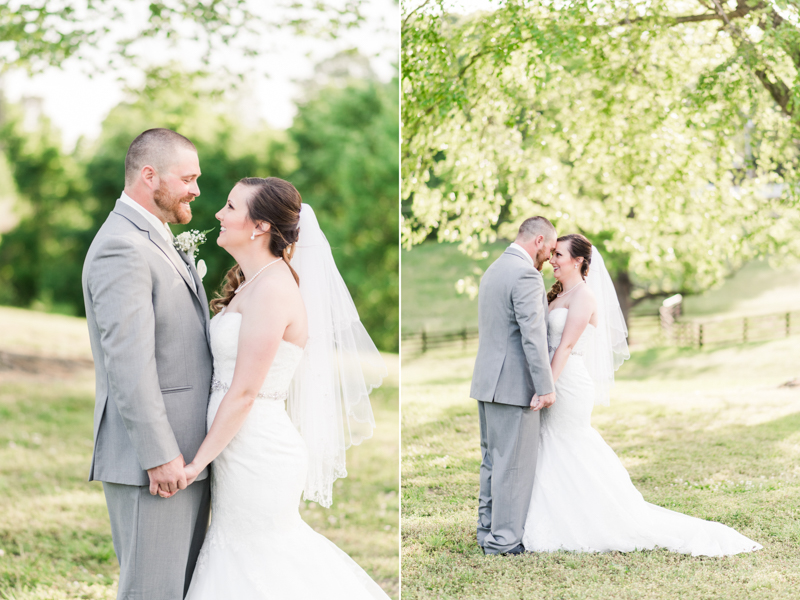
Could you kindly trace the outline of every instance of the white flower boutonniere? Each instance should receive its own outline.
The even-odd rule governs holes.
[[[198,230],[189,230],[174,237],[174,246],[179,250],[187,254],[194,264],[199,248],[199,246],[207,241],[207,234],[214,230],[210,229],[202,232]],[[207,272],[207,268],[203,259],[196,263],[196,268],[201,281]]]

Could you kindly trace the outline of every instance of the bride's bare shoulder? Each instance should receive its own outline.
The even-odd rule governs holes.
[[[588,285],[580,285],[576,291],[574,298],[572,300],[571,305],[575,305],[575,308],[588,309],[593,311],[596,306],[596,299],[594,293]]]
[[[299,289],[293,275],[286,265],[280,264],[275,269],[261,277],[259,281],[254,281],[248,297],[242,303],[242,312],[246,311],[248,307],[255,307],[259,310],[269,309],[271,307],[285,307],[294,305],[301,301]]]

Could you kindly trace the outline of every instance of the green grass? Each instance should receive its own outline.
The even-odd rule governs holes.
[[[800,389],[780,386],[799,375],[800,337],[777,341],[703,352],[667,349],[639,352],[621,369],[611,406],[596,408],[592,422],[622,461],[647,501],[701,518],[723,522],[765,546],[760,552],[723,558],[693,557],[661,551],[598,554],[544,553],[513,557],[484,557],[475,541],[480,457],[477,406],[469,397],[469,384],[476,348],[440,350],[403,362],[402,534],[403,600],[427,598],[558,599],[797,599],[800,571]]]
[[[448,243],[425,242],[409,251],[402,251],[402,329],[404,333],[417,333],[423,328],[429,331],[450,331],[477,327],[477,301],[457,292],[456,281],[472,275],[478,283],[480,273],[507,248],[508,242],[498,242],[486,247],[487,257],[476,262],[460,252],[456,244]],[[700,295],[684,297],[684,313],[687,318],[711,316],[739,316],[797,310],[797,299],[800,295],[800,266],[773,269],[764,261],[756,261],[747,265],[720,287]],[[656,314],[661,300],[654,300],[637,306],[634,312],[638,314]],[[543,272],[548,288],[553,282],[552,269],[546,265]]]
[[[0,598],[16,600],[78,598],[103,600],[115,598],[118,570],[101,483],[86,481],[92,449],[92,418],[94,402],[94,375],[84,367],[66,375],[63,369],[37,374],[3,371],[0,364]],[[348,477],[336,483],[333,508],[325,510],[310,503],[302,504],[303,519],[349,554],[394,598],[399,598],[398,456],[399,448],[398,368],[396,355],[385,355],[391,376],[372,398],[377,425],[374,438],[348,451]],[[80,319],[2,308],[0,312],[0,330],[4,331],[0,351],[43,356],[51,349],[59,358],[86,358],[88,339],[85,322]]]
[[[473,301],[465,294],[458,294],[455,283],[460,279],[472,275],[478,282],[480,278],[479,273],[493,262],[504,251],[508,244],[502,241],[485,247],[488,257],[475,261],[459,251],[456,244],[427,242],[408,251],[403,251],[401,258],[402,282],[401,289],[402,333],[419,332],[423,327],[430,331],[453,330],[466,326],[473,327],[477,325],[477,301]]]

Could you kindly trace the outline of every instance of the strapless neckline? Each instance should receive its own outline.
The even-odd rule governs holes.
[[[301,352],[305,352],[305,348],[294,343],[288,341],[282,338],[280,341],[283,345],[284,344],[294,348]],[[222,317],[228,315],[232,316],[237,315],[240,317],[242,316],[242,313],[236,312],[227,313],[227,311],[223,311],[214,317]]]
[[[564,310],[568,311],[569,309],[566,307],[557,307],[552,309],[548,310],[548,317],[554,312],[558,310]],[[596,326],[590,323],[587,323],[587,326],[590,326],[596,329]]]

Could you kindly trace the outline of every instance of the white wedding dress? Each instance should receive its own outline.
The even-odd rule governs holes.
[[[307,454],[305,443],[288,416],[284,403],[290,383],[304,353],[304,349],[282,340],[261,390],[242,428],[213,462],[211,471],[212,517],[186,600],[261,599],[292,600],[314,599],[368,600],[389,598],[351,558],[323,536],[317,533],[300,518],[299,505],[306,478]],[[222,312],[211,320],[211,344],[214,362],[214,375],[207,416],[207,428],[211,426],[221,402],[232,381],[237,354],[241,314]]]
[[[523,545],[527,551],[553,551],[562,550],[582,552],[627,551],[661,548],[692,555],[719,556],[759,550],[762,546],[724,525],[692,517],[648,503],[633,485],[627,472],[616,455],[590,423],[594,400],[594,385],[582,358],[590,335],[594,335],[594,327],[589,324],[575,346],[556,384],[556,401],[550,408],[542,409],[538,456],[533,490],[523,536]],[[548,316],[548,343],[551,359],[560,342],[569,310],[565,308],[554,308]]]

